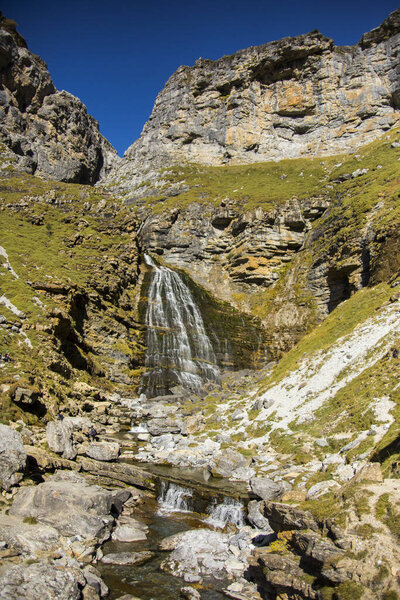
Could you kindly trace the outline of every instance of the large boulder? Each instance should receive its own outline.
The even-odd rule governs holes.
[[[85,581],[77,569],[70,569],[63,567],[58,567],[51,563],[45,562],[14,565],[2,570],[0,576],[0,600],[32,600],[40,598],[42,600],[81,600],[81,588],[84,585]]]
[[[86,455],[96,460],[103,461],[112,461],[117,459],[119,455],[120,451],[120,447],[118,443],[114,442],[93,442],[88,445],[86,451]]]
[[[58,421],[49,421],[46,428],[46,437],[49,447],[55,452],[59,454],[64,458],[71,460],[75,459],[78,454],[73,442],[73,437],[74,425],[71,419],[65,419]]]
[[[50,551],[58,545],[59,541],[59,532],[53,527],[40,523],[31,522],[23,521],[22,519],[8,515],[0,514],[0,540],[6,543],[8,547],[30,556],[39,556],[41,552]]]
[[[210,464],[211,473],[215,477],[226,477],[228,478],[232,476],[240,469],[247,467],[249,460],[238,452],[229,448],[226,448],[216,453],[213,458]]]
[[[22,479],[26,463],[27,455],[22,442],[22,439],[19,433],[7,426],[0,424],[0,489],[8,491]]]
[[[101,542],[109,538],[114,519],[111,514],[114,501],[114,494],[97,486],[88,484],[82,476],[68,472],[61,472],[52,476],[45,482],[38,485],[21,489],[16,496],[10,511],[11,515],[23,517],[32,517],[41,522],[52,526],[63,535],[68,536],[78,535],[83,539]]]
[[[268,478],[252,478],[249,483],[252,492],[258,497],[265,501],[272,500],[276,500],[280,498],[286,490],[284,486],[280,482],[278,483]]]

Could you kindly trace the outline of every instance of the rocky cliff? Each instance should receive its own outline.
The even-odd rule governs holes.
[[[0,140],[13,151],[18,158],[20,167],[27,172],[61,181],[84,183],[94,183],[109,170],[111,166],[118,158],[116,152],[109,142],[100,134],[97,122],[88,114],[85,106],[80,100],[68,92],[56,90],[46,66],[42,59],[29,51],[24,40],[15,30],[15,24],[0,14]]]
[[[172,164],[187,162],[209,165],[248,163],[306,156],[319,156],[352,151],[375,138],[399,121],[400,96],[399,79],[400,11],[396,10],[378,29],[368,34],[355,46],[335,47],[334,42],[317,31],[246,49],[215,61],[199,59],[193,67],[181,66],[170,78],[156,100],[153,111],[140,137],[127,151],[122,162],[108,179],[116,188],[141,196],[141,189],[134,190],[145,178],[144,174]]]

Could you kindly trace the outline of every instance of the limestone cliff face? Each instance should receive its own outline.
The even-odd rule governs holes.
[[[111,164],[118,159],[116,152],[109,142],[100,134],[97,122],[88,114],[85,106],[80,100],[67,92],[56,90],[45,64],[40,58],[29,51],[23,38],[16,32],[13,23],[4,18],[0,12],[0,140],[18,156],[21,169],[47,178],[70,182],[93,183],[110,168]]]
[[[246,163],[306,156],[319,156],[350,151],[375,138],[400,121],[400,68],[398,57],[400,42],[400,10],[396,10],[380,27],[365,35],[357,46],[335,47],[333,41],[316,31],[243,50],[215,61],[199,59],[193,67],[181,66],[170,78],[156,100],[153,111],[139,139],[128,149],[122,162],[110,179],[122,190],[131,190],[143,180],[143,165],[152,170],[183,161],[213,165]]]

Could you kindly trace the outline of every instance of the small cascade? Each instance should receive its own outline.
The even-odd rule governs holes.
[[[147,349],[145,363],[147,370],[142,379],[140,390],[150,397],[169,394],[172,387],[179,384],[192,391],[197,392],[206,381],[218,381],[220,373],[213,348],[205,329],[203,318],[189,289],[178,273],[166,267],[157,265],[149,256],[145,255],[145,261],[153,270],[148,292],[148,303],[146,313],[147,336],[146,341]]]
[[[131,424],[131,426],[129,432],[132,433],[148,433],[148,429],[146,424],[144,423],[140,423],[135,425],[132,421]]]
[[[192,512],[191,499],[193,495],[193,491],[189,488],[184,487],[170,482],[162,481],[160,494],[158,498],[159,509],[157,514],[162,514],[174,512]]]
[[[214,505],[209,509],[209,516],[204,522],[215,528],[219,528],[223,529],[229,523],[234,525],[239,528],[244,526],[244,507],[241,502],[230,497],[226,497],[222,503]]]

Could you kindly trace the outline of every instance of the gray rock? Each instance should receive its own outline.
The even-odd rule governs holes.
[[[10,515],[6,515],[0,514],[0,539],[10,548],[16,549],[25,554],[33,556],[40,555],[41,552],[50,550],[56,547],[59,542],[59,534],[57,530],[51,526],[40,523],[33,523],[25,522],[21,519]]]
[[[0,574],[0,600],[32,600],[40,598],[42,600],[81,600],[81,582],[77,576],[76,569],[71,569],[58,567],[53,564],[45,562],[38,562],[40,563],[14,565],[2,570]]]
[[[62,455],[62,457],[71,460],[75,459],[78,454],[73,442],[73,434],[74,426],[70,419],[65,418],[64,420],[47,422],[46,431],[46,437],[49,447],[55,452]]]
[[[268,478],[253,478],[249,481],[251,490],[254,494],[263,500],[275,500],[280,498],[286,490],[285,489],[281,482],[277,483],[272,480]]]
[[[187,586],[180,589],[180,596],[185,599],[188,600],[201,600],[201,596],[199,591],[191,586]]]
[[[146,525],[135,519],[131,518],[125,518],[123,522],[119,523],[113,532],[112,537],[113,540],[121,542],[128,542],[143,541],[147,539],[147,533],[148,529]]]
[[[148,551],[143,551],[141,552],[112,553],[102,556],[101,562],[108,564],[123,565],[142,564],[148,561],[155,555],[154,552]]]
[[[27,454],[23,446],[22,439],[19,433],[7,426],[0,424],[0,489],[9,490],[15,485],[21,481],[26,463]]]
[[[100,573],[96,568],[90,565],[83,569],[83,574],[87,583],[87,585],[94,589],[99,596],[102,597],[107,596],[109,592],[108,588],[102,579]]]
[[[21,489],[16,496],[10,511],[11,515],[23,517],[33,517],[42,523],[46,523],[52,526],[63,535],[68,536],[78,535],[84,539],[102,541],[108,539],[114,519],[110,514],[113,502],[113,493],[96,486],[87,484],[83,477],[73,473],[65,472],[49,477],[47,481],[38,485]]]
[[[311,498],[315,499],[325,494],[329,491],[333,489],[337,489],[341,486],[337,482],[332,480],[327,480],[329,481],[324,481],[317,483],[310,487],[307,493],[307,499],[311,499]]]
[[[93,442],[88,445],[86,451],[86,455],[96,460],[103,461],[112,461],[117,459],[119,455],[120,451],[120,447],[118,443],[112,442]]]
[[[158,418],[150,419],[147,423],[148,430],[151,435],[155,436],[159,436],[163,434],[174,433],[180,433],[181,429],[183,425],[179,422],[167,417],[168,418]]]
[[[229,448],[228,448],[215,453],[210,464],[211,473],[215,477],[231,477],[237,469],[249,466],[248,465],[248,459],[238,452]]]
[[[247,510],[247,520],[250,522],[252,526],[266,533],[274,533],[268,521],[262,514],[260,509],[261,507],[261,502],[253,500],[248,503]]]

